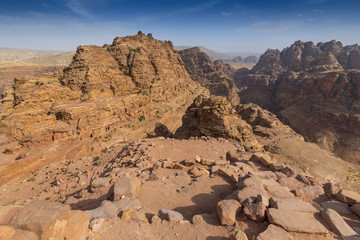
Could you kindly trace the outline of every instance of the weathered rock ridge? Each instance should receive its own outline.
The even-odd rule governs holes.
[[[219,137],[235,139],[241,143],[246,147],[250,149],[262,149],[254,138],[251,126],[244,121],[237,113],[235,109],[224,97],[214,96],[208,98],[202,95],[200,95],[195,99],[193,104],[188,108],[182,119],[183,125],[175,132],[175,137],[179,138],[183,138],[207,136]]]
[[[235,69],[228,64],[224,64],[221,60],[218,60],[213,63],[206,53],[202,52],[199,47],[195,47],[179,51],[179,52],[185,64],[185,67],[188,72],[193,80],[199,83],[204,87],[208,88],[211,94],[219,96],[224,96],[234,105],[239,104],[240,100],[237,91],[238,91],[233,80]]]
[[[173,130],[180,124],[181,116],[187,105],[196,97],[195,93],[207,92],[191,80],[178,53],[174,49],[170,41],[162,41],[154,39],[151,34],[147,36],[140,32],[134,36],[115,38],[111,45],[97,46],[79,46],[70,66],[64,69],[62,74],[51,77],[27,77],[20,79],[16,79],[14,85],[6,88],[2,94],[0,110],[2,116],[0,122],[0,139],[3,146],[13,139],[18,140],[20,149],[29,146],[56,143],[67,140],[78,141],[97,141],[103,137],[108,142],[112,136],[117,134],[121,139],[128,139],[135,136],[142,137],[153,130],[156,122],[171,121],[166,125]]]
[[[359,104],[360,78],[360,61],[359,57],[360,51],[358,45],[347,46],[343,47],[340,42],[333,41],[326,43],[320,43],[316,45],[311,42],[305,42],[298,41],[282,51],[276,50],[267,50],[261,57],[257,65],[250,71],[238,71],[235,75],[235,80],[242,103],[255,103],[277,114],[278,117],[304,136],[306,140],[318,143],[321,147],[332,151],[337,155],[349,161],[359,161],[358,151],[360,150],[359,140],[360,112]]]
[[[182,119],[182,126],[178,128],[174,136],[180,139],[187,139],[193,137],[218,137],[235,140],[243,145],[244,149],[248,151],[258,151],[262,149],[270,152],[283,161],[289,162],[309,171],[310,173],[327,180],[343,184],[351,188],[355,188],[358,180],[357,172],[359,168],[353,164],[345,162],[328,151],[322,149],[314,143],[306,142],[302,136],[298,134],[288,126],[283,124],[273,113],[263,109],[255,104],[240,104],[233,107],[224,97],[216,96],[208,97],[201,95],[195,99],[193,104],[189,106]],[[348,171],[351,167],[354,171]]]

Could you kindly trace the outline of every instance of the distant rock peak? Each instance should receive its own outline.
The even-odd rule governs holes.
[[[269,49],[261,56],[259,61],[252,71],[254,73],[264,73],[290,70],[295,71],[341,71],[344,69],[360,69],[360,50],[357,44],[343,47],[343,43],[334,40],[324,43],[321,42],[316,45],[312,42],[307,42],[297,41],[289,47],[286,48],[281,51]]]

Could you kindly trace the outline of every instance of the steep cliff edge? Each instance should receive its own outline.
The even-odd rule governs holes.
[[[357,45],[343,47],[340,42],[333,41],[326,43],[320,43],[316,45],[311,42],[305,42],[298,41],[282,51],[276,50],[268,50],[261,57],[257,65],[251,71],[238,71],[235,75],[235,80],[242,102],[247,103],[253,102],[277,114],[279,118],[305,137],[306,140],[318,143],[322,148],[330,150],[340,157],[348,161],[356,162],[360,160],[358,153],[360,149],[359,136],[360,117],[359,100],[360,74],[358,56],[360,51]]]
[[[6,88],[1,99],[0,111],[2,115],[0,137],[3,149],[12,140],[18,141],[20,152],[31,146],[40,146],[53,144],[59,147],[61,142],[70,141],[83,143],[89,140],[93,145],[103,141],[110,142],[115,138],[122,140],[143,137],[152,132],[157,122],[164,122],[172,131],[180,125],[182,115],[187,105],[200,93],[207,91],[191,80],[178,53],[174,49],[171,42],[156,40],[150,34],[146,36],[140,32],[134,36],[116,38],[111,45],[97,46],[79,46],[72,62],[60,76],[56,75],[49,77],[27,77],[16,80],[14,85]],[[19,164],[19,161],[11,161],[11,157],[2,153],[8,164]],[[6,168],[2,168],[0,178],[7,178]],[[26,171],[31,167],[30,162]]]

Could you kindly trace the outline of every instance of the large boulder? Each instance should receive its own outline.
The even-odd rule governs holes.
[[[37,240],[39,239],[37,235],[35,233],[28,231],[17,229],[11,228],[13,227],[3,225],[2,227],[0,224],[0,239],[3,240]]]
[[[116,201],[120,199],[125,196],[125,197],[134,198],[136,193],[136,189],[140,182],[138,179],[130,177],[125,175],[126,176],[120,177],[118,178],[114,184],[110,189],[108,193],[108,199],[113,199],[111,200]]]
[[[304,233],[321,234],[327,233],[327,230],[311,213],[295,211],[290,211],[272,208],[269,208],[267,212],[267,216],[270,223],[280,226],[288,231]]]
[[[11,205],[7,206],[0,206],[0,225],[7,225],[15,214],[23,207],[21,206],[14,205]]]
[[[90,215],[87,213],[83,211],[75,210],[76,211],[71,211],[70,214],[69,220],[67,226],[65,230],[65,239],[68,240],[84,240],[87,238],[89,222],[90,222]]]
[[[341,236],[346,237],[359,236],[343,219],[335,210],[329,208],[321,212],[321,215],[324,220],[330,225],[332,229],[338,233],[340,233]]]
[[[268,200],[264,198],[260,195],[259,194],[254,202],[251,198],[246,199],[243,203],[243,211],[246,216],[250,219],[256,222],[261,222],[265,220],[266,218],[266,210],[268,202]]]
[[[16,213],[10,221],[9,226],[16,228],[33,232],[41,239],[59,239],[63,240],[65,233],[66,226],[69,222],[70,214],[70,207],[59,203],[50,202],[41,200],[36,200],[31,202],[23,208]]]
[[[230,226],[235,224],[236,219],[237,215],[241,210],[241,205],[239,201],[232,199],[224,199],[226,200],[219,201],[216,206],[217,206],[217,212],[222,225],[226,225]]]
[[[261,149],[253,134],[251,126],[244,121],[236,112],[232,105],[223,97],[214,96],[206,97],[203,95],[199,95],[188,109],[182,119],[182,126],[178,128],[174,137],[182,139],[192,137],[210,136],[226,138],[238,140],[241,143],[246,147],[250,149],[257,150]]]

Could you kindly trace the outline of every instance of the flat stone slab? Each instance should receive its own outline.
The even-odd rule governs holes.
[[[265,187],[268,192],[273,196],[277,198],[289,198],[294,197],[294,194],[289,191],[291,190],[287,187],[285,187],[278,185],[269,185]]]
[[[271,207],[274,208],[289,211],[297,211],[302,212],[315,213],[316,211],[316,209],[308,203],[304,201],[297,199],[283,199],[271,198],[270,203],[271,203]]]
[[[336,197],[338,200],[351,205],[355,204],[360,203],[360,194],[356,192],[351,191],[344,189],[342,189],[336,196]]]
[[[342,236],[345,237],[354,237],[359,235],[343,220],[343,218],[334,210],[329,208],[321,212],[321,216],[331,227],[334,230]]]
[[[261,179],[275,179],[277,178],[275,173],[271,171],[260,171],[258,172],[251,172],[251,175],[255,176]]]
[[[295,191],[296,196],[299,196],[304,197],[308,199],[314,199],[319,197],[323,195],[325,195],[324,189],[320,186],[306,186],[302,188]]]
[[[284,229],[272,224],[270,224],[266,230],[258,235],[256,239],[257,240],[292,240],[294,239],[292,235],[291,235],[286,231]]]
[[[338,213],[342,215],[348,215],[352,214],[352,213],[348,205],[344,203],[337,201],[325,201],[327,202],[323,202],[320,204],[322,208],[326,210],[327,209],[329,208],[334,210]]]
[[[69,206],[58,203],[41,200],[34,200],[17,212],[11,220],[9,226],[16,228],[25,230],[33,232],[41,239],[61,239],[64,235],[65,228],[68,222],[70,215],[70,208]]]
[[[268,219],[270,223],[280,226],[288,231],[295,232],[305,233],[320,234],[324,234],[329,232],[320,222],[316,220],[314,216],[310,213],[295,211],[290,211],[272,208],[269,208],[267,212]]]
[[[262,189],[263,187],[263,183],[262,179],[260,179],[254,176],[250,175],[240,179],[238,185],[238,189],[241,190],[248,187],[253,187]]]

